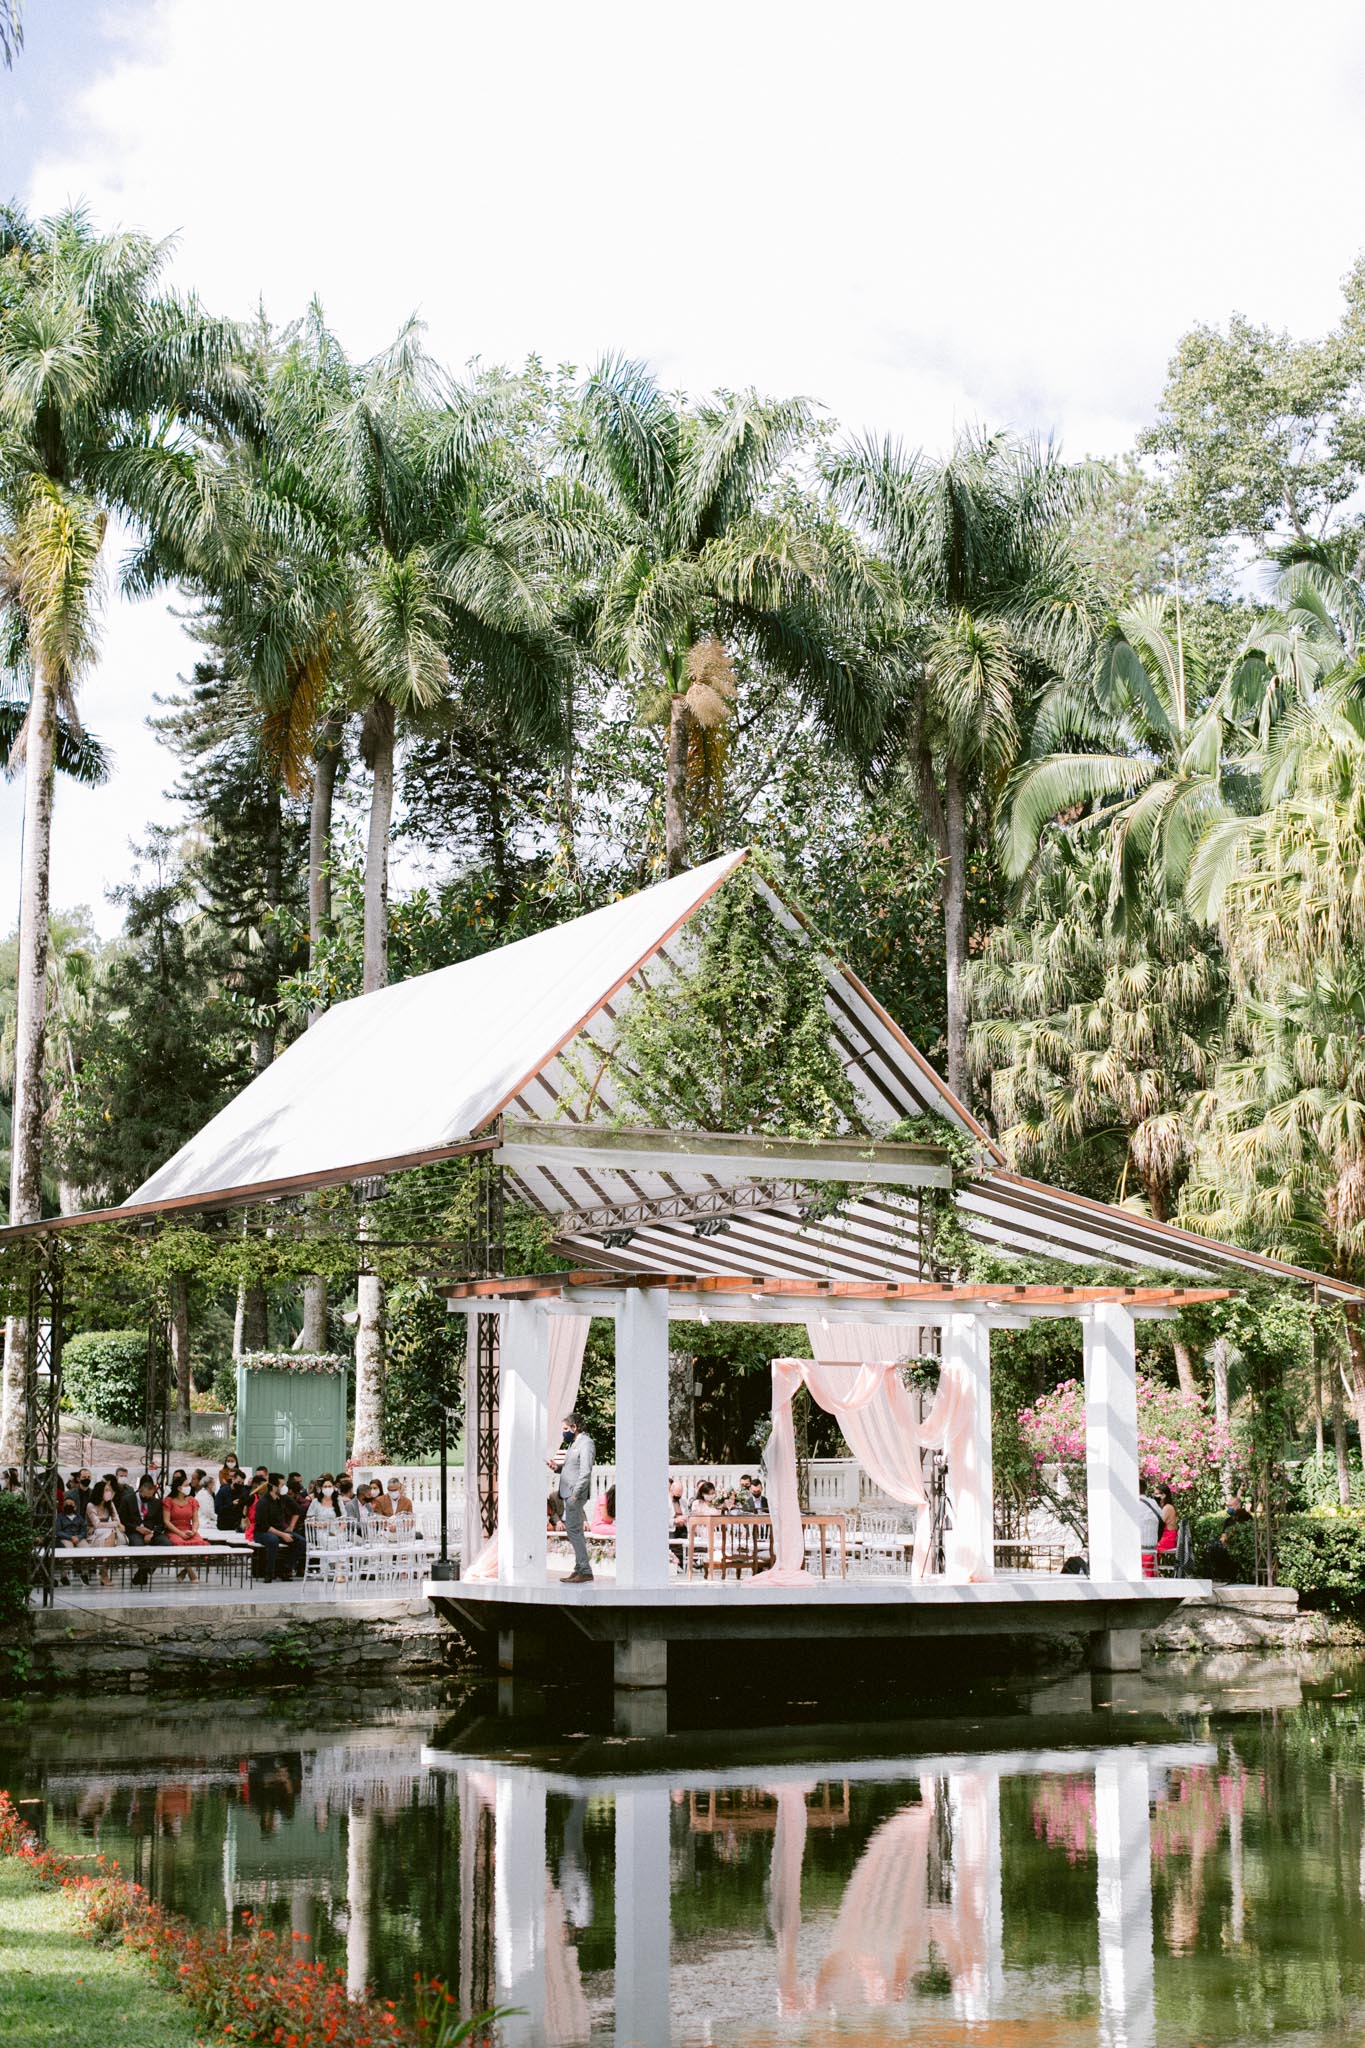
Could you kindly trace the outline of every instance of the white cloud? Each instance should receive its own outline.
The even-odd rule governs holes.
[[[1335,319],[1338,283],[1363,237],[1354,170],[1365,17],[1329,0],[1314,9],[1314,40],[1333,60],[1314,69],[1311,132],[1283,130],[1283,11],[1260,2],[1100,9],[1091,4],[812,5],[809,0],[697,0],[686,10],[596,0],[495,9],[427,0],[237,0],[227,13],[200,0],[160,0],[111,10],[116,58],[73,99],[25,181],[38,208],[84,194],[102,219],[180,232],[175,274],[217,308],[290,316],[316,291],[352,350],[376,350],[415,307],[445,358],[588,360],[606,346],[646,355],[689,389],[744,383],[820,397],[842,421],[937,444],[965,417],[1059,431],[1073,453],[1119,447],[1150,412],[1175,338],[1195,318],[1224,319],[1231,307],[1309,333]],[[117,614],[98,691],[145,686]]]

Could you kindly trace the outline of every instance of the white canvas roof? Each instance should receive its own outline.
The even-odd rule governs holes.
[[[334,1007],[109,1217],[205,1207],[384,1173],[497,1141],[487,1133],[503,1112],[534,1125],[616,1125],[621,1115],[611,1049],[633,986],[665,980],[688,964],[688,920],[747,859],[742,850],[530,938]],[[510,1150],[504,1170],[513,1192],[554,1221],[559,1251],[605,1270],[820,1276],[856,1280],[924,1278],[923,1209],[910,1192],[869,1187],[826,1217],[810,1213],[797,1162],[763,1177],[701,1156],[622,1163],[616,1146],[587,1143],[572,1156]],[[853,1087],[867,1132],[885,1132],[901,1119],[933,1114],[972,1134],[980,1148],[981,1174],[956,1195],[961,1221],[972,1236],[997,1251],[1209,1278],[1230,1268],[1317,1284],[1325,1296],[1360,1302],[1365,1290],[1021,1177],[855,974],[821,950],[830,1033]],[[812,942],[802,915],[760,875],[758,886],[793,945]]]
[[[745,857],[735,853],[565,924],[462,962],[338,1004],[328,1012],[128,1198],[127,1210],[282,1189],[395,1168],[455,1149],[488,1122],[517,1090],[656,950]]]

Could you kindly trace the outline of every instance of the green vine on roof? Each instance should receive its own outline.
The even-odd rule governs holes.
[[[856,1093],[833,1039],[826,1004],[827,979],[818,949],[794,940],[772,909],[756,866],[746,863],[689,922],[685,938],[696,950],[677,974],[644,978],[625,1011],[605,1069],[610,1073],[614,1121],[674,1129],[823,1139],[866,1131]],[[579,1109],[595,1094],[592,1077],[579,1073]]]

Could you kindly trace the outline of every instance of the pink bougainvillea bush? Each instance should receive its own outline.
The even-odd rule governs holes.
[[[1216,1422],[1197,1397],[1187,1397],[1160,1381],[1139,1373],[1137,1380],[1139,1467],[1144,1487],[1169,1486],[1182,1513],[1196,1514],[1214,1509],[1221,1501],[1224,1467],[1237,1471],[1239,1457],[1228,1430]],[[1086,1454],[1083,1384],[1071,1379],[1019,1413],[1019,1433],[1038,1466],[1061,1465],[1074,1492],[1083,1486]]]

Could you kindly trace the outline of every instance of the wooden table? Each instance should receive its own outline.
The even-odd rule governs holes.
[[[697,1563],[697,1534],[705,1534],[705,1553],[699,1563],[704,1576],[725,1575],[732,1570],[739,1577],[746,1570],[766,1569],[775,1562],[772,1516],[726,1513],[687,1516],[687,1578],[692,1579]],[[842,1514],[802,1515],[803,1543],[806,1529],[817,1530],[822,1578],[828,1577],[828,1533],[838,1530],[842,1577],[847,1577],[847,1546],[846,1517]],[[766,1552],[762,1556],[760,1539],[766,1533]]]

